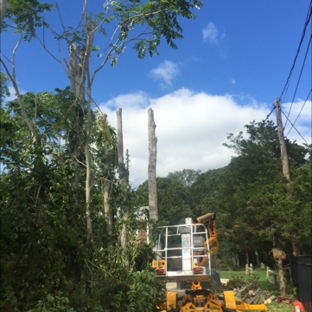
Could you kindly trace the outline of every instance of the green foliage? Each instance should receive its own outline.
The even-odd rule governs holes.
[[[311,162],[305,157],[310,151],[309,146],[302,146],[294,142],[286,141],[290,157],[291,183],[287,184],[282,174],[280,156],[279,143],[276,126],[270,121],[256,123],[252,121],[246,128],[248,137],[244,138],[242,133],[236,136],[231,133],[228,137],[230,143],[224,145],[236,151],[238,155],[232,159],[228,166],[215,170],[211,170],[198,175],[188,183],[186,179],[189,175],[188,170],[172,173],[165,178],[157,178],[158,188],[159,216],[159,224],[174,224],[183,223],[185,217],[200,216],[210,211],[217,212],[217,230],[219,246],[218,259],[231,268],[234,264],[233,259],[239,260],[245,263],[245,253],[251,253],[257,250],[261,261],[272,267],[274,263],[271,254],[273,235],[275,235],[287,253],[292,253],[292,241],[294,233],[298,233],[298,244],[302,251],[310,253],[311,245],[307,238],[311,236],[310,217],[311,191]],[[147,181],[138,188],[137,194],[142,196],[142,205],[147,205]]]
[[[221,183],[223,190],[223,211],[224,223],[227,229],[226,234],[228,240],[239,245],[246,251],[251,250],[261,242],[267,242],[267,248],[261,252],[266,254],[271,250],[273,237],[278,237],[279,242],[286,252],[291,253],[291,240],[299,225],[299,220],[303,221],[302,217],[305,210],[304,205],[296,204],[302,202],[296,193],[290,194],[292,188],[298,186],[295,180],[288,187],[281,171],[279,144],[276,127],[269,121],[257,123],[253,122],[246,126],[249,139],[244,139],[241,133],[235,137],[231,134],[228,138],[232,144],[226,146],[235,150],[238,154],[227,167]],[[287,141],[288,150],[290,154],[291,174],[296,172],[306,161],[307,149],[293,142]],[[300,235],[299,244],[303,247],[306,241],[304,231],[310,231],[305,229]]]
[[[106,46],[95,45],[91,47],[89,52],[95,52],[98,58],[104,57],[103,66],[109,59],[111,66],[115,66],[118,60],[118,56],[123,53],[127,45],[132,41],[134,42],[133,48],[137,51],[138,58],[144,58],[147,52],[150,56],[158,53],[158,46],[162,43],[163,39],[172,49],[177,49],[176,40],[183,38],[182,34],[183,30],[179,21],[180,18],[192,19],[197,16],[193,13],[195,7],[199,9],[202,4],[201,0],[161,1],[133,1],[129,0],[115,1],[106,1],[103,6],[103,10],[94,14],[86,11],[86,18],[87,24],[81,25],[77,27],[63,25],[63,31],[58,34],[46,23],[41,13],[47,10],[49,11],[55,6],[47,4],[41,4],[36,0],[23,0],[22,2],[13,0],[9,0],[9,7],[5,16],[15,23],[18,31],[25,31],[24,39],[28,41],[34,37],[36,33],[36,27],[44,26],[51,29],[57,40],[64,40],[70,48],[75,43],[78,54],[84,51],[88,35],[94,31],[102,35],[106,36],[110,28],[114,29]]]
[[[14,99],[1,109],[1,118],[6,121],[1,144],[1,161],[6,166],[0,177],[1,192],[0,197],[0,240],[2,255],[0,260],[1,280],[0,309],[6,311],[78,311],[82,303],[88,311],[98,311],[123,310],[139,305],[144,310],[150,309],[152,303],[161,290],[150,271],[150,264],[153,256],[150,247],[136,242],[136,231],[138,227],[135,208],[131,209],[129,218],[126,223],[129,242],[124,251],[119,245],[119,234],[123,221],[120,214],[125,207],[139,207],[135,194],[129,188],[126,203],[123,197],[124,191],[117,176],[116,149],[117,143],[115,129],[109,126],[105,117],[92,111],[91,166],[93,179],[90,208],[93,225],[93,234],[91,242],[86,245],[85,226],[85,203],[83,192],[85,169],[83,162],[83,138],[86,127],[84,104],[76,101],[68,89],[62,90],[57,89],[55,94],[44,92],[36,94],[26,93],[22,98],[25,109],[36,129],[36,143],[30,136],[21,114],[20,107]],[[110,201],[114,222],[113,235],[107,235],[105,228],[106,219],[103,210],[103,181],[110,183]],[[110,250],[106,248],[108,240],[111,244]],[[140,292],[144,295],[145,301],[141,301]],[[117,207],[121,207],[118,213]]]
[[[57,296],[53,296],[48,294],[43,300],[39,300],[39,301],[35,308],[33,309],[28,310],[27,312],[58,312],[62,311],[71,312],[75,312],[75,310],[74,309],[70,307],[68,298],[64,297]]]
[[[166,178],[156,178],[157,184],[158,208],[159,219],[163,225],[170,224],[175,224],[184,223],[186,217],[193,216],[187,201],[188,193],[187,187],[184,186],[184,181],[176,177],[177,173],[173,174],[169,174]],[[148,183],[147,181],[140,185],[136,192],[140,199],[141,206],[148,206]]]
[[[290,200],[287,207],[287,216],[293,222],[293,226],[298,228],[300,233],[300,246],[303,251],[308,252],[312,250],[311,235],[312,237],[311,228],[311,207],[312,197],[311,188],[312,174],[311,159],[306,164],[302,165],[292,172],[292,181],[289,186]]]
[[[41,3],[36,0],[8,0],[8,6],[5,13],[5,17],[9,19],[14,23],[16,28],[17,33],[24,32],[24,40],[29,41],[36,36],[36,28],[44,26],[48,28],[48,24],[45,21],[43,14],[46,11],[50,11],[55,6],[47,3]],[[1,29],[6,29],[6,24],[5,22],[1,27]]]
[[[146,270],[142,271],[134,272],[129,275],[129,281],[131,285],[129,291],[127,292],[128,302],[127,306],[126,311],[132,312],[139,311],[146,312],[153,311],[154,306],[155,302],[158,302],[160,298],[159,297],[158,291],[162,289],[161,285],[155,280],[154,273]]]
[[[2,98],[7,97],[10,95],[9,90],[7,86],[8,79],[6,75],[2,72],[0,72],[0,94],[1,104],[2,102]]]
[[[127,165],[117,165],[116,130],[108,125],[106,117],[91,110],[91,119],[87,120],[87,103],[80,101],[67,89],[54,92],[27,93],[22,96],[22,103],[30,122],[35,129],[35,140],[30,135],[17,99],[1,106],[0,117],[1,124],[0,161],[6,167],[0,176],[0,242],[2,255],[0,261],[1,278],[0,309],[4,311],[76,311],[83,307],[88,311],[151,311],[162,293],[163,285],[156,282],[149,265],[152,255],[151,248],[138,242],[136,232],[139,226],[136,216],[137,208],[148,204],[147,182],[143,183],[135,193],[119,181],[128,175]],[[300,228],[296,233],[302,249],[311,250],[310,204],[311,200],[311,163],[304,158],[312,147],[303,147],[287,140],[291,168],[292,182],[287,186],[281,174],[279,145],[276,129],[272,122],[252,123],[246,126],[248,139],[230,134],[228,147],[234,149],[238,154],[227,167],[202,173],[192,170],[171,173],[165,178],[157,178],[160,225],[183,223],[185,218],[197,216],[213,211],[218,211],[218,234],[222,256],[228,259],[235,253],[250,251],[256,246],[263,258],[269,252],[273,234],[282,242],[286,251],[291,251],[291,234]],[[176,50],[176,40],[182,38],[182,29],[179,22],[180,18],[195,18],[193,9],[202,5],[201,1],[140,1],[106,1],[102,11],[94,15],[86,13],[86,21],[75,28],[64,26],[61,34],[53,33],[57,40],[64,40],[71,49],[75,43],[78,60],[87,51],[101,57],[106,53],[102,63],[95,73],[109,61],[113,67],[129,43],[133,42],[139,58],[158,53],[158,46],[164,41]],[[48,27],[43,15],[54,6],[34,0],[9,0],[2,30],[6,27],[8,18],[27,41],[35,37],[37,27]],[[92,238],[86,239],[85,186],[85,148],[87,129],[91,129],[90,148],[92,180],[90,206],[92,225]],[[114,30],[105,47],[94,45],[85,52],[86,44],[93,30],[105,36],[109,28]],[[113,233],[106,233],[107,216],[103,207],[104,188],[109,185],[110,212],[113,217]],[[123,248],[119,245],[119,233],[125,224],[130,242]],[[1,98],[8,95],[5,76],[1,73]],[[131,207],[128,220],[123,220],[122,214]]]
[[[186,187],[190,186],[196,181],[200,174],[200,170],[182,169],[184,170],[180,171],[171,172],[168,174],[168,178],[171,178],[179,180],[184,184],[182,185]]]

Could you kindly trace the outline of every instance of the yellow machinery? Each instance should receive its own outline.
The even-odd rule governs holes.
[[[248,304],[235,298],[233,291],[224,291],[222,296],[218,296],[214,294],[208,289],[202,289],[201,282],[211,281],[212,277],[211,264],[211,255],[217,251],[218,247],[216,228],[216,217],[215,213],[208,213],[195,219],[186,218],[184,225],[163,226],[158,228],[157,242],[155,251],[157,259],[153,261],[152,266],[155,270],[156,277],[166,282],[177,282],[186,281],[191,282],[191,289],[185,291],[185,294],[180,302],[178,300],[178,293],[173,291],[168,291],[165,300],[157,305],[158,310],[165,312],[167,311],[176,312],[236,312],[248,310],[267,311],[265,304]]]

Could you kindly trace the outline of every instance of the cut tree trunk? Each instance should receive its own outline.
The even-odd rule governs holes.
[[[85,206],[86,228],[86,244],[90,244],[92,233],[92,225],[90,209],[91,185],[91,156],[90,151],[91,129],[92,118],[91,113],[91,104],[92,100],[91,95],[91,84],[89,72],[89,61],[91,48],[93,44],[94,32],[87,18],[87,0],[85,0],[83,12],[84,20],[84,29],[86,36],[83,49],[78,49],[75,43],[70,45],[70,50],[68,68],[68,75],[71,86],[71,90],[75,96],[76,101],[78,105],[84,105],[85,99],[86,101],[85,95],[87,92],[87,112],[86,135],[84,144],[85,150],[85,164],[86,168],[85,191]],[[84,266],[82,264],[81,273],[81,284],[82,282],[81,292],[80,311],[85,312],[85,307],[84,294],[86,290],[86,282]],[[80,176],[78,159],[80,155],[79,146],[76,146],[74,150],[75,155],[73,155],[75,165],[77,169],[75,173],[73,186],[77,191],[77,187]],[[80,139],[82,135],[83,130],[78,123],[76,136]],[[80,121],[79,112],[75,117]],[[86,77],[88,77],[87,86],[86,83]]]
[[[0,0],[0,25],[2,25],[4,18],[6,10],[7,2],[7,0]]]
[[[123,146],[123,141],[122,118],[122,109],[118,108],[116,112],[117,116],[117,139],[118,147],[117,145],[118,161],[119,177],[121,184],[121,189],[123,201],[123,203],[126,203],[127,195],[128,174],[124,163]],[[128,219],[129,215],[128,207],[123,206],[121,211],[122,215],[123,222],[122,229],[120,235],[120,243],[123,248],[125,248],[128,240],[127,235],[126,223]]]
[[[149,148],[149,152],[148,175],[148,179],[149,201],[149,212],[150,220],[158,221],[158,212],[157,191],[156,173],[157,151],[157,138],[155,134],[155,130],[156,126],[154,119],[154,115],[153,111],[150,107],[148,110],[148,128]]]
[[[111,188],[110,173],[110,164],[108,160],[108,153],[109,153],[105,145],[106,144],[102,144],[104,145],[103,159],[104,157],[104,165],[103,170],[104,172],[102,182],[102,193],[103,205],[105,220],[105,224],[106,232],[110,238],[113,234],[113,214],[111,210],[109,199],[110,192]],[[103,131],[105,131],[108,125],[107,116],[107,114],[102,114],[100,121],[102,124]],[[113,242],[109,239],[106,244],[106,248],[110,248]]]
[[[276,248],[273,248],[272,251],[274,260],[275,260],[277,268],[278,275],[280,286],[280,294],[281,296],[285,296],[286,292],[286,288],[284,272],[283,265],[283,260],[286,259],[286,255],[284,251],[280,249]]]

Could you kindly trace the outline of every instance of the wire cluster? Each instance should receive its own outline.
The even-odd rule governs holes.
[[[304,54],[298,77],[296,83],[290,106],[289,110],[287,114],[281,109],[282,114],[285,116],[286,120],[284,127],[285,130],[288,121],[291,126],[286,135],[287,138],[292,129],[296,130],[296,131],[307,145],[307,142],[295,126],[296,123],[306,104],[311,96],[312,88],[309,89],[305,100],[297,116],[293,123],[289,118],[297,93],[301,80],[303,71],[306,65],[307,58],[309,54],[311,59],[311,49],[312,33],[308,34],[307,29],[308,31],[308,26],[311,22],[312,8],[312,0],[310,2],[308,10],[304,24],[302,34],[299,43],[290,71],[283,88],[281,94],[278,98],[281,104],[286,95],[289,90],[290,84],[291,79],[294,73],[294,70],[298,62],[298,58],[302,47],[306,40],[308,42]],[[269,114],[266,116],[265,120],[267,120],[273,112],[276,106],[273,103],[273,107]],[[307,40],[304,39],[309,36]]]

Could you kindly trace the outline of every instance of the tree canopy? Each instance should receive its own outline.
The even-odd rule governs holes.
[[[1,103],[0,118],[1,124],[0,161],[3,168],[0,177],[0,231],[1,257],[0,261],[1,279],[0,309],[4,311],[53,311],[57,310],[79,311],[151,311],[163,288],[155,279],[150,267],[151,247],[138,240],[137,233],[143,222],[137,218],[137,210],[148,203],[147,181],[133,191],[127,181],[129,154],[124,161],[119,161],[118,148],[120,140],[115,129],[108,124],[109,116],[96,110],[91,88],[97,73],[107,64],[116,65],[118,58],[129,44],[133,46],[139,58],[156,54],[161,43],[169,44],[173,49],[177,49],[176,40],[182,38],[181,18],[195,18],[194,9],[203,5],[200,0],[162,1],[105,1],[102,11],[91,13],[88,9],[88,1],[84,0],[82,19],[78,25],[65,25],[60,18],[61,28],[57,30],[47,22],[47,17],[53,9],[62,16],[57,6],[35,0],[9,0],[0,2],[7,9],[1,11],[1,31],[7,31],[9,26],[16,30],[17,42],[11,57],[1,54]],[[188,168],[157,179],[158,191],[159,224],[174,224],[183,222],[185,217],[195,217],[214,210],[218,212],[220,249],[224,247],[222,257],[229,259],[236,253],[252,252],[256,245],[261,257],[266,259],[273,242],[290,253],[295,243],[304,251],[311,251],[311,229],[308,225],[297,231],[310,220],[311,186],[311,160],[305,157],[312,149],[287,141],[293,179],[288,186],[281,173],[279,145],[275,126],[270,122],[252,123],[246,126],[248,137],[229,135],[227,147],[234,149],[237,153],[228,166],[203,173]],[[62,65],[69,79],[67,88],[63,90],[52,86],[53,92],[21,93],[17,81],[15,57],[22,40],[37,40],[57,62]],[[56,45],[66,46],[67,57],[56,56],[46,47],[44,39],[39,35],[38,28],[44,36],[48,30],[53,36]],[[16,98],[6,103],[4,99],[8,94],[7,82],[12,83]],[[122,241],[121,234],[125,229],[128,239]],[[93,54],[98,61],[92,63]]]
[[[163,43],[177,49],[176,40],[183,38],[180,18],[195,19],[194,8],[202,5],[202,1],[196,0],[172,2],[168,1],[106,1],[100,11],[91,13],[87,0],[81,1],[83,11],[77,25],[68,25],[58,5],[35,0],[1,1],[1,31],[15,30],[16,44],[11,55],[1,55],[1,98],[8,96],[7,81],[12,84],[17,99],[6,103],[1,100],[1,162],[4,168],[1,174],[1,248],[4,254],[1,258],[1,310],[32,311],[59,309],[87,311],[125,310],[130,311],[150,311],[162,288],[155,280],[149,263],[151,249],[137,240],[136,232],[139,226],[135,211],[141,206],[126,180],[129,157],[122,163],[117,147],[120,142],[115,129],[110,126],[106,114],[98,112],[94,107],[96,101],[92,94],[92,87],[97,73],[107,64],[114,66],[128,44],[135,49],[139,58],[149,55],[158,54],[158,46]],[[36,39],[53,59],[62,66],[69,79],[67,88],[63,90],[50,86],[54,93],[43,91],[38,93],[28,92],[22,95],[19,89],[15,58],[22,42]],[[46,43],[47,37],[64,52],[61,56],[53,54],[54,49],[48,50]],[[57,26],[48,22],[51,13],[55,13],[59,18]],[[127,240],[123,240],[122,231],[127,232]]]

